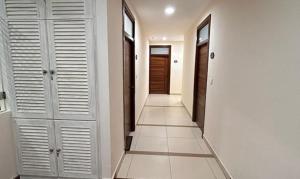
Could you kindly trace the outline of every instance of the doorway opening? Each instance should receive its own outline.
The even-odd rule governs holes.
[[[170,94],[170,80],[171,60],[171,45],[150,45],[150,55],[149,60],[150,58],[149,69],[149,93],[152,94]]]
[[[194,88],[193,115],[192,117],[193,121],[197,123],[202,132],[202,138],[204,134],[205,115],[206,103],[207,84],[208,70],[209,56],[210,34],[211,19],[211,15],[210,15],[198,26],[197,31],[197,37],[196,52],[195,65]]]
[[[124,123],[125,151],[129,151],[132,141],[132,136],[130,136],[130,132],[135,131],[135,19],[127,5],[125,1],[123,1],[123,82],[124,104]]]

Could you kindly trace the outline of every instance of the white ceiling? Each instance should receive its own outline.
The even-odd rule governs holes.
[[[165,36],[168,41],[183,41],[183,35],[199,18],[202,12],[208,4],[210,0],[128,0],[137,12],[143,26],[143,30],[147,36],[150,41],[159,41]],[[170,5],[175,6],[176,10],[174,14],[170,16],[166,16],[164,12],[165,8]]]

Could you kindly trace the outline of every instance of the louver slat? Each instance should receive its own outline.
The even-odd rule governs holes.
[[[28,20],[24,21],[18,20],[10,20],[8,23],[10,43],[10,54],[12,69],[12,74],[14,82],[14,93],[15,99],[14,116],[18,117],[33,118],[44,118],[51,117],[50,100],[49,92],[50,86],[49,81],[49,77],[43,74],[43,69],[48,69],[47,57],[46,50],[42,50],[44,49],[45,42],[42,30],[45,24],[37,20]]]
[[[62,151],[58,159],[59,176],[64,177],[94,178],[96,178],[97,171],[96,162],[97,157],[96,152],[96,135],[95,130],[96,122],[80,122],[60,121],[56,121],[56,137],[57,147]]]
[[[91,79],[93,79],[93,67],[92,63],[93,61],[91,53],[92,45],[90,35],[92,34],[90,31],[90,21],[84,20],[55,20],[50,23],[51,43],[53,52],[52,53],[51,68],[56,70],[53,85],[54,107],[55,105],[54,114],[56,119],[88,120],[94,120],[94,100],[92,96],[94,91]]]
[[[18,169],[21,175],[32,175],[53,176],[57,176],[56,163],[55,155],[50,153],[49,150],[50,148],[54,148],[55,145],[54,140],[54,135],[53,122],[44,120],[36,120],[18,119],[15,121],[15,125],[18,149]]]
[[[92,1],[90,0],[48,0],[47,3],[48,16],[51,18],[59,18],[63,19],[68,18],[91,18],[91,13]]]
[[[5,0],[6,12],[7,18],[10,19],[37,19],[44,18],[43,7],[44,1],[38,0]]]

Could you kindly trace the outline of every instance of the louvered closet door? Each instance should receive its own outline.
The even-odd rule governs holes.
[[[92,14],[93,0],[47,0],[47,17],[51,19],[68,19],[73,18],[71,19],[77,18],[75,19],[82,18],[91,18]]]
[[[52,113],[50,99],[50,87],[49,74],[44,74],[43,70],[49,71],[49,64],[46,43],[46,23],[38,18],[44,18],[42,7],[43,7],[42,1],[28,0],[6,0],[6,9],[8,18],[8,22],[10,46],[10,53],[12,81],[14,81],[12,93],[14,97],[13,102],[13,116],[23,118],[52,118]]]
[[[35,119],[37,120],[21,119],[15,120],[15,125],[17,145],[17,159],[18,171],[20,175],[48,176],[57,176],[56,157],[55,153],[50,151],[50,149],[55,149],[54,125],[53,121],[47,120],[43,120]]]
[[[94,81],[94,72],[92,35],[91,20],[53,20],[49,22],[49,39],[51,54],[51,59],[50,61],[51,67],[54,71],[53,80],[52,82],[54,117],[56,119],[85,120],[95,120],[95,110]]]
[[[56,139],[56,143],[57,149],[61,150],[58,157],[58,168],[60,177],[88,178],[97,178],[97,150],[96,143],[97,145],[96,134],[96,122],[92,121],[77,122],[65,121],[55,121]]]

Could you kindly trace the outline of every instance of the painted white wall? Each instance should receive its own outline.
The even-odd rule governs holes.
[[[209,64],[209,80],[214,80],[214,85],[208,85],[205,130],[205,136],[234,179],[280,179],[284,178],[295,179],[300,178],[299,164],[300,160],[300,112],[299,108],[300,104],[300,72],[299,68],[300,64],[299,56],[300,28],[300,0],[266,0],[262,1],[256,0],[252,1],[242,0],[214,1],[208,10],[194,27],[185,34],[185,53],[183,102],[192,113],[192,101],[195,51],[196,27],[208,14],[212,13],[212,24],[210,52],[215,52],[216,56]]]
[[[0,129],[1,133],[0,138],[0,178],[7,179],[12,179],[12,178],[17,176],[16,165],[16,160],[15,156],[16,156],[15,150],[16,148],[13,137],[12,124],[11,116],[10,112],[4,112],[0,113]]]
[[[112,174],[111,162],[112,162],[111,156],[112,154],[111,146],[110,121],[110,97],[109,78],[108,39],[108,27],[107,20],[108,16],[107,11],[108,11],[107,0],[97,0],[95,6],[95,27],[96,53],[95,64],[96,80],[96,94],[97,114],[98,140],[99,171],[101,178],[111,178]]]
[[[183,66],[184,61],[183,59],[184,43],[180,41],[172,41],[168,42],[150,42],[150,45],[171,45],[171,51],[172,55],[171,60],[171,67],[170,86],[170,93],[173,94],[182,94],[182,84]],[[175,60],[179,61],[177,62],[179,63],[174,63]],[[146,67],[149,68],[149,67],[150,66]]]
[[[122,39],[123,41],[122,32],[122,1],[118,0],[108,0],[108,49],[109,75],[110,97],[110,125],[111,129],[110,133],[111,137],[111,152],[112,156],[111,160],[112,175],[118,163],[124,152],[124,125],[123,95],[123,50]]]
[[[121,159],[124,152],[124,121],[123,98],[123,54],[122,19],[122,1],[118,0],[107,0],[108,6],[108,50],[109,76],[109,85],[110,107],[110,120],[111,154],[111,175],[113,175],[117,168],[117,166]],[[143,35],[143,33],[138,16],[137,17],[133,8],[131,9],[135,16],[136,24],[136,37],[135,35],[136,45],[135,50],[137,57],[136,61],[136,121],[137,121],[149,93],[148,90],[148,83],[149,73],[147,68],[148,66],[148,62],[145,58],[147,54],[147,42]],[[131,7],[129,3],[129,7]]]

